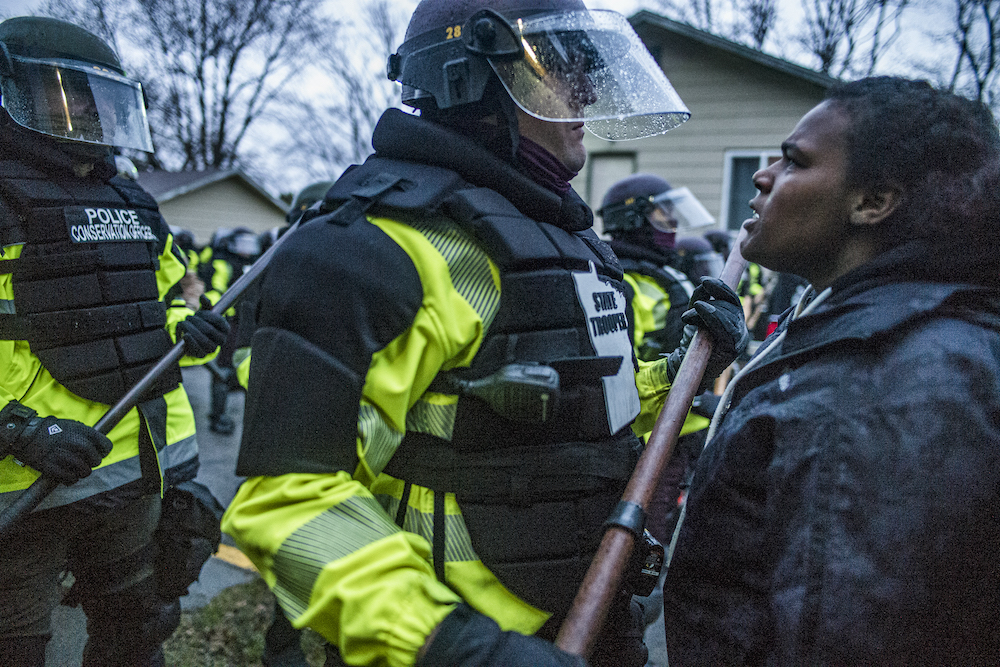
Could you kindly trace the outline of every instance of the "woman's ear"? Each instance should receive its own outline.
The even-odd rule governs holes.
[[[894,186],[890,186],[878,191],[861,192],[857,194],[850,215],[850,224],[855,225],[877,225],[894,212],[902,200],[902,192],[900,188]]]

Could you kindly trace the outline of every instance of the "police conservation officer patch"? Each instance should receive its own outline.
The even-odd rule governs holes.
[[[579,300],[588,320],[588,332],[597,355],[604,357],[620,356],[623,360],[616,375],[604,377],[603,381],[608,423],[612,434],[629,424],[639,413],[640,407],[632,362],[632,346],[628,331],[625,296],[623,292],[597,275],[594,263],[590,261],[590,272],[574,272],[573,276]]]
[[[107,242],[155,242],[157,238],[149,221],[143,219],[148,213],[143,210],[137,209],[66,206],[63,210],[70,238],[76,243]]]

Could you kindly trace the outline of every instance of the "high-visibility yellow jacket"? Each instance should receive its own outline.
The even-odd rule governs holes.
[[[643,346],[643,341],[647,334],[663,329],[666,319],[667,313],[671,308],[670,296],[654,278],[637,272],[626,272],[624,279],[632,288],[631,308],[634,322],[633,343],[638,357],[642,358],[639,353]],[[711,420],[699,415],[689,413],[684,423],[680,434],[684,435],[707,428]],[[687,304],[680,304],[679,308],[684,308]]]
[[[427,232],[381,217],[370,221],[407,252],[420,276],[423,289],[422,305],[409,329],[373,358],[365,381],[357,430],[358,467],[353,473],[297,474],[250,478],[241,486],[223,518],[223,528],[251,558],[298,628],[309,626],[339,646],[349,664],[411,665],[429,633],[462,599],[499,622],[502,628],[532,635],[550,615],[513,596],[478,559],[467,559],[463,553],[446,554],[447,587],[435,578],[429,538],[435,493],[415,484],[409,488],[406,530],[399,529],[392,521],[403,493],[404,482],[379,472],[411,421],[448,398],[424,391],[442,368],[459,366],[474,357],[492,312],[476,310],[481,301],[499,300],[499,277],[495,266],[474,243],[437,248]],[[664,363],[643,363],[635,379],[643,409],[632,427],[636,433],[649,433],[669,390]],[[488,284],[462,294],[451,281],[458,268],[476,262],[489,265]],[[458,517],[462,510],[450,492],[445,507],[448,517]],[[462,523],[448,523],[450,542]],[[253,363],[249,357],[241,366],[246,374]],[[483,297],[486,290],[493,292],[493,299]]]
[[[267,455],[296,459],[286,472],[249,474],[227,509],[222,526],[257,567],[295,627],[310,627],[338,647],[347,664],[409,666],[433,629],[462,601],[497,621],[503,629],[533,635],[548,620],[551,611],[514,595],[476,555],[481,541],[472,539],[470,504],[460,504],[453,492],[441,492],[386,474],[417,435],[447,440],[452,426],[458,433],[457,406],[468,400],[431,383],[487,354],[483,341],[497,342],[497,312],[506,312],[503,299],[538,299],[531,291],[500,294],[510,274],[500,270],[502,260],[450,216],[419,215],[405,222],[374,211],[339,237],[338,224],[311,220],[280,250],[293,259],[264,277],[260,328],[252,341],[246,420],[264,432],[244,433],[241,463],[251,442],[265,438],[269,419],[313,439],[310,448],[283,435],[255,450],[259,467],[267,467]],[[373,141],[381,154],[390,142],[427,153],[446,153],[516,184],[504,195],[484,187],[454,199],[455,212],[475,210],[478,202],[506,210],[489,233],[500,233],[525,217],[502,199],[538,187],[482,149],[422,119],[392,109],[384,115]],[[669,390],[666,365],[656,362],[633,367],[627,331],[612,355],[595,347],[599,356],[626,356],[603,398],[609,415],[622,406],[609,404],[622,396],[627,402],[625,426],[610,428],[613,435],[627,434],[629,419],[636,434],[650,431]],[[622,333],[625,312],[613,293],[585,292],[580,285],[601,283],[584,261],[575,267],[557,266],[550,283],[578,293],[581,326],[547,339],[553,347],[589,334],[589,327]],[[532,234],[551,235],[553,247],[589,247],[592,253],[604,252],[599,241],[531,222]],[[305,352],[296,353],[297,375],[286,371],[292,361],[282,341],[297,341],[325,371],[313,372]],[[340,408],[333,395],[346,396],[349,383],[357,382],[358,407]],[[319,228],[332,229],[329,245],[293,238]],[[537,220],[560,210],[560,199],[550,193]],[[367,356],[342,353],[359,341],[374,341]],[[363,172],[389,178],[406,163]],[[415,276],[419,289],[396,289],[404,276]],[[296,330],[267,320],[269,311],[279,320],[295,317]],[[349,469],[322,460],[328,452],[332,458],[351,458]],[[427,194],[418,177],[402,193]],[[506,320],[504,331],[537,331],[515,328],[524,322]],[[379,179],[366,181],[351,170],[367,193]],[[396,304],[406,299],[405,313],[397,305],[365,308],[380,301]],[[315,422],[289,419],[302,412],[316,416]],[[593,532],[598,534],[607,513],[594,518]],[[347,412],[351,418],[346,427],[335,418]],[[350,341],[336,334],[352,326]],[[257,389],[265,383],[274,388],[270,393]],[[608,250],[604,263],[616,263]],[[435,540],[442,528],[448,540]],[[350,364],[360,358],[364,368]]]
[[[81,398],[64,387],[50,375],[25,340],[0,340],[0,405],[16,400],[37,411],[39,416],[55,415],[94,426],[110,406]],[[58,486],[38,508],[43,509],[80,501],[100,495],[111,495],[142,477],[138,458],[140,419],[134,407],[108,434],[115,447],[91,475],[70,486]],[[183,385],[164,395],[167,407],[165,447],[154,453],[160,477],[146,482],[162,485],[164,472],[190,463],[197,455],[194,415]],[[160,254],[156,281],[161,300],[172,298],[167,305],[167,329],[176,342],[175,324],[193,314],[185,305],[175,285],[186,272],[185,263],[174,250],[172,236],[168,238]],[[11,455],[0,460],[0,509],[9,506],[39,475],[33,468],[19,465]],[[14,313],[14,297],[11,273],[3,270],[4,262],[20,258],[23,244],[3,246],[3,255],[0,259],[0,312]],[[214,355],[202,359],[186,357],[181,358],[181,366],[203,363]]]

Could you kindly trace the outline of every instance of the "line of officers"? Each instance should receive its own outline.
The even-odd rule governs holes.
[[[669,183],[651,174],[633,175],[610,189],[600,211],[609,243],[593,234],[593,215],[568,184],[583,165],[583,112],[607,138],[632,138],[671,129],[689,114],[623,17],[572,1],[452,4],[425,0],[415,10],[402,48],[389,59],[389,76],[403,83],[403,101],[421,115],[389,109],[374,132],[375,155],[337,180],[304,189],[289,216],[303,219],[244,302],[248,316],[209,308],[271,241],[237,228],[201,254],[165,223],[152,197],[116,167],[116,152],[153,151],[141,89],[105,42],[76,25],[50,18],[20,17],[0,22],[0,509],[8,508],[41,476],[61,483],[35,510],[5,528],[0,551],[0,665],[44,665],[54,607],[80,604],[87,616],[86,666],[164,665],[162,643],[179,624],[179,600],[219,541],[223,508],[194,478],[199,466],[195,422],[178,367],[208,363],[214,375],[210,428],[230,434],[236,425],[225,413],[225,394],[241,383],[248,391],[237,475],[247,477],[222,524],[257,565],[294,628],[312,627],[329,641],[327,664],[584,665],[552,643],[608,521],[622,522],[613,511],[697,327],[707,329],[715,343],[701,396],[645,524],[633,525],[649,549],[663,548],[712,406],[711,382],[745,351],[749,340],[741,297],[716,279],[723,256],[699,235],[679,239]],[[655,575],[620,591],[590,659],[594,665],[645,665],[643,597],[655,587]],[[100,431],[94,425],[181,339],[186,356],[160,375],[119,422]],[[627,319],[628,331],[597,332],[586,325],[592,303],[602,300]],[[136,221],[136,234],[101,227],[79,242],[71,227],[102,225],[93,208]],[[617,98],[602,88],[638,79],[645,98]],[[301,651],[286,642],[266,649],[273,665]],[[65,572],[75,581],[64,595]]]

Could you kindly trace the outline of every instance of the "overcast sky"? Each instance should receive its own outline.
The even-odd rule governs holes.
[[[894,54],[881,60],[877,73],[890,73],[914,76],[927,76],[926,72],[919,68],[914,69],[912,63],[916,60],[944,62],[952,60],[954,56],[950,52],[935,57],[933,53],[941,51],[941,47],[923,35],[936,26],[940,30],[951,22],[946,8],[952,5],[951,0],[911,0],[911,4],[919,11],[912,10],[904,16],[907,23],[907,43],[894,45]],[[809,57],[795,57],[800,48],[795,45],[792,26],[798,27],[802,17],[802,0],[778,0],[780,11],[778,24],[773,28],[765,49],[768,53],[808,66],[813,63]],[[645,7],[657,7],[656,0],[584,0],[590,8],[614,9],[628,16]],[[45,0],[0,0],[0,18],[29,14],[42,5]],[[365,5],[366,0],[326,0],[332,14],[340,18],[357,20],[360,8]],[[419,0],[391,0],[408,14]]]

